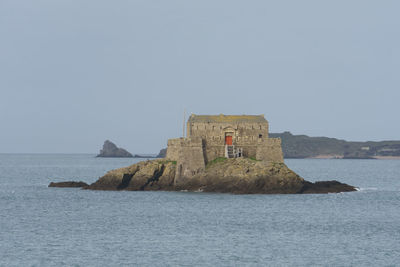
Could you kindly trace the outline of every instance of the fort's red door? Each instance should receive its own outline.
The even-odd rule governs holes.
[[[228,145],[232,145],[232,136],[226,136],[225,139],[225,144]]]

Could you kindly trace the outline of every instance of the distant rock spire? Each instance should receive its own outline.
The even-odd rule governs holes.
[[[103,145],[103,149],[101,149],[99,155],[98,153],[97,157],[133,157],[133,155],[124,149],[122,148],[118,148],[115,144],[108,140],[106,140]]]

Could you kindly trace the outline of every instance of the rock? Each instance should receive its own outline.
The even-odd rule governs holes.
[[[291,170],[283,163],[274,163],[242,158],[224,159],[209,163],[206,167],[205,171],[195,174],[191,177],[176,177],[176,162],[162,159],[143,161],[131,166],[110,171],[100,178],[94,183],[84,188],[86,189],[99,190],[122,190],[145,191],[192,191],[215,192],[241,194],[286,194],[309,193],[333,193],[355,191],[354,187],[334,181],[312,183],[305,180]]]
[[[347,192],[356,191],[356,188],[352,186],[342,183],[332,180],[334,181],[321,181],[313,183],[306,181],[305,180],[302,190],[298,193],[309,194],[328,193],[332,193]]]
[[[185,179],[178,179],[176,183],[176,188],[180,190],[214,192],[242,194],[277,194],[296,193],[302,189],[304,180],[282,163],[276,163],[266,162],[243,158],[225,159],[221,161],[209,164],[206,168],[206,171]]]
[[[48,187],[52,187],[69,188],[77,188],[84,187],[88,186],[88,184],[84,182],[80,181],[81,182],[67,181],[65,182],[51,182],[48,186]]]
[[[167,148],[162,148],[164,149],[161,149],[159,153],[156,157],[157,158],[165,158],[167,153]]]
[[[124,149],[120,148],[118,148],[115,144],[108,140],[106,140],[103,145],[103,149],[101,151],[100,149],[100,154],[97,155],[97,157],[133,157],[133,155]]]
[[[162,190],[169,191],[174,190],[174,181],[176,166],[176,162],[161,160],[150,160],[144,161],[132,165],[128,167],[118,169],[110,171],[100,178],[94,183],[88,186],[86,189],[101,190],[130,190],[137,191]]]

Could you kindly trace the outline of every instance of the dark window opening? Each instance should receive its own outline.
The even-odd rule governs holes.
[[[262,138],[262,134],[259,134],[259,138]]]

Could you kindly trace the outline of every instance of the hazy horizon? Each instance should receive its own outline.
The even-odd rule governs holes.
[[[285,131],[312,136],[324,136],[352,141],[400,140],[399,107],[400,91],[400,19],[398,13],[400,1],[337,1],[333,2],[311,1],[189,1],[99,1],[1,0],[0,5],[0,153],[98,153],[106,138],[134,154],[156,153],[167,145],[167,139],[182,136],[183,109],[187,108],[187,114],[264,114],[270,125],[270,132],[276,133]]]

